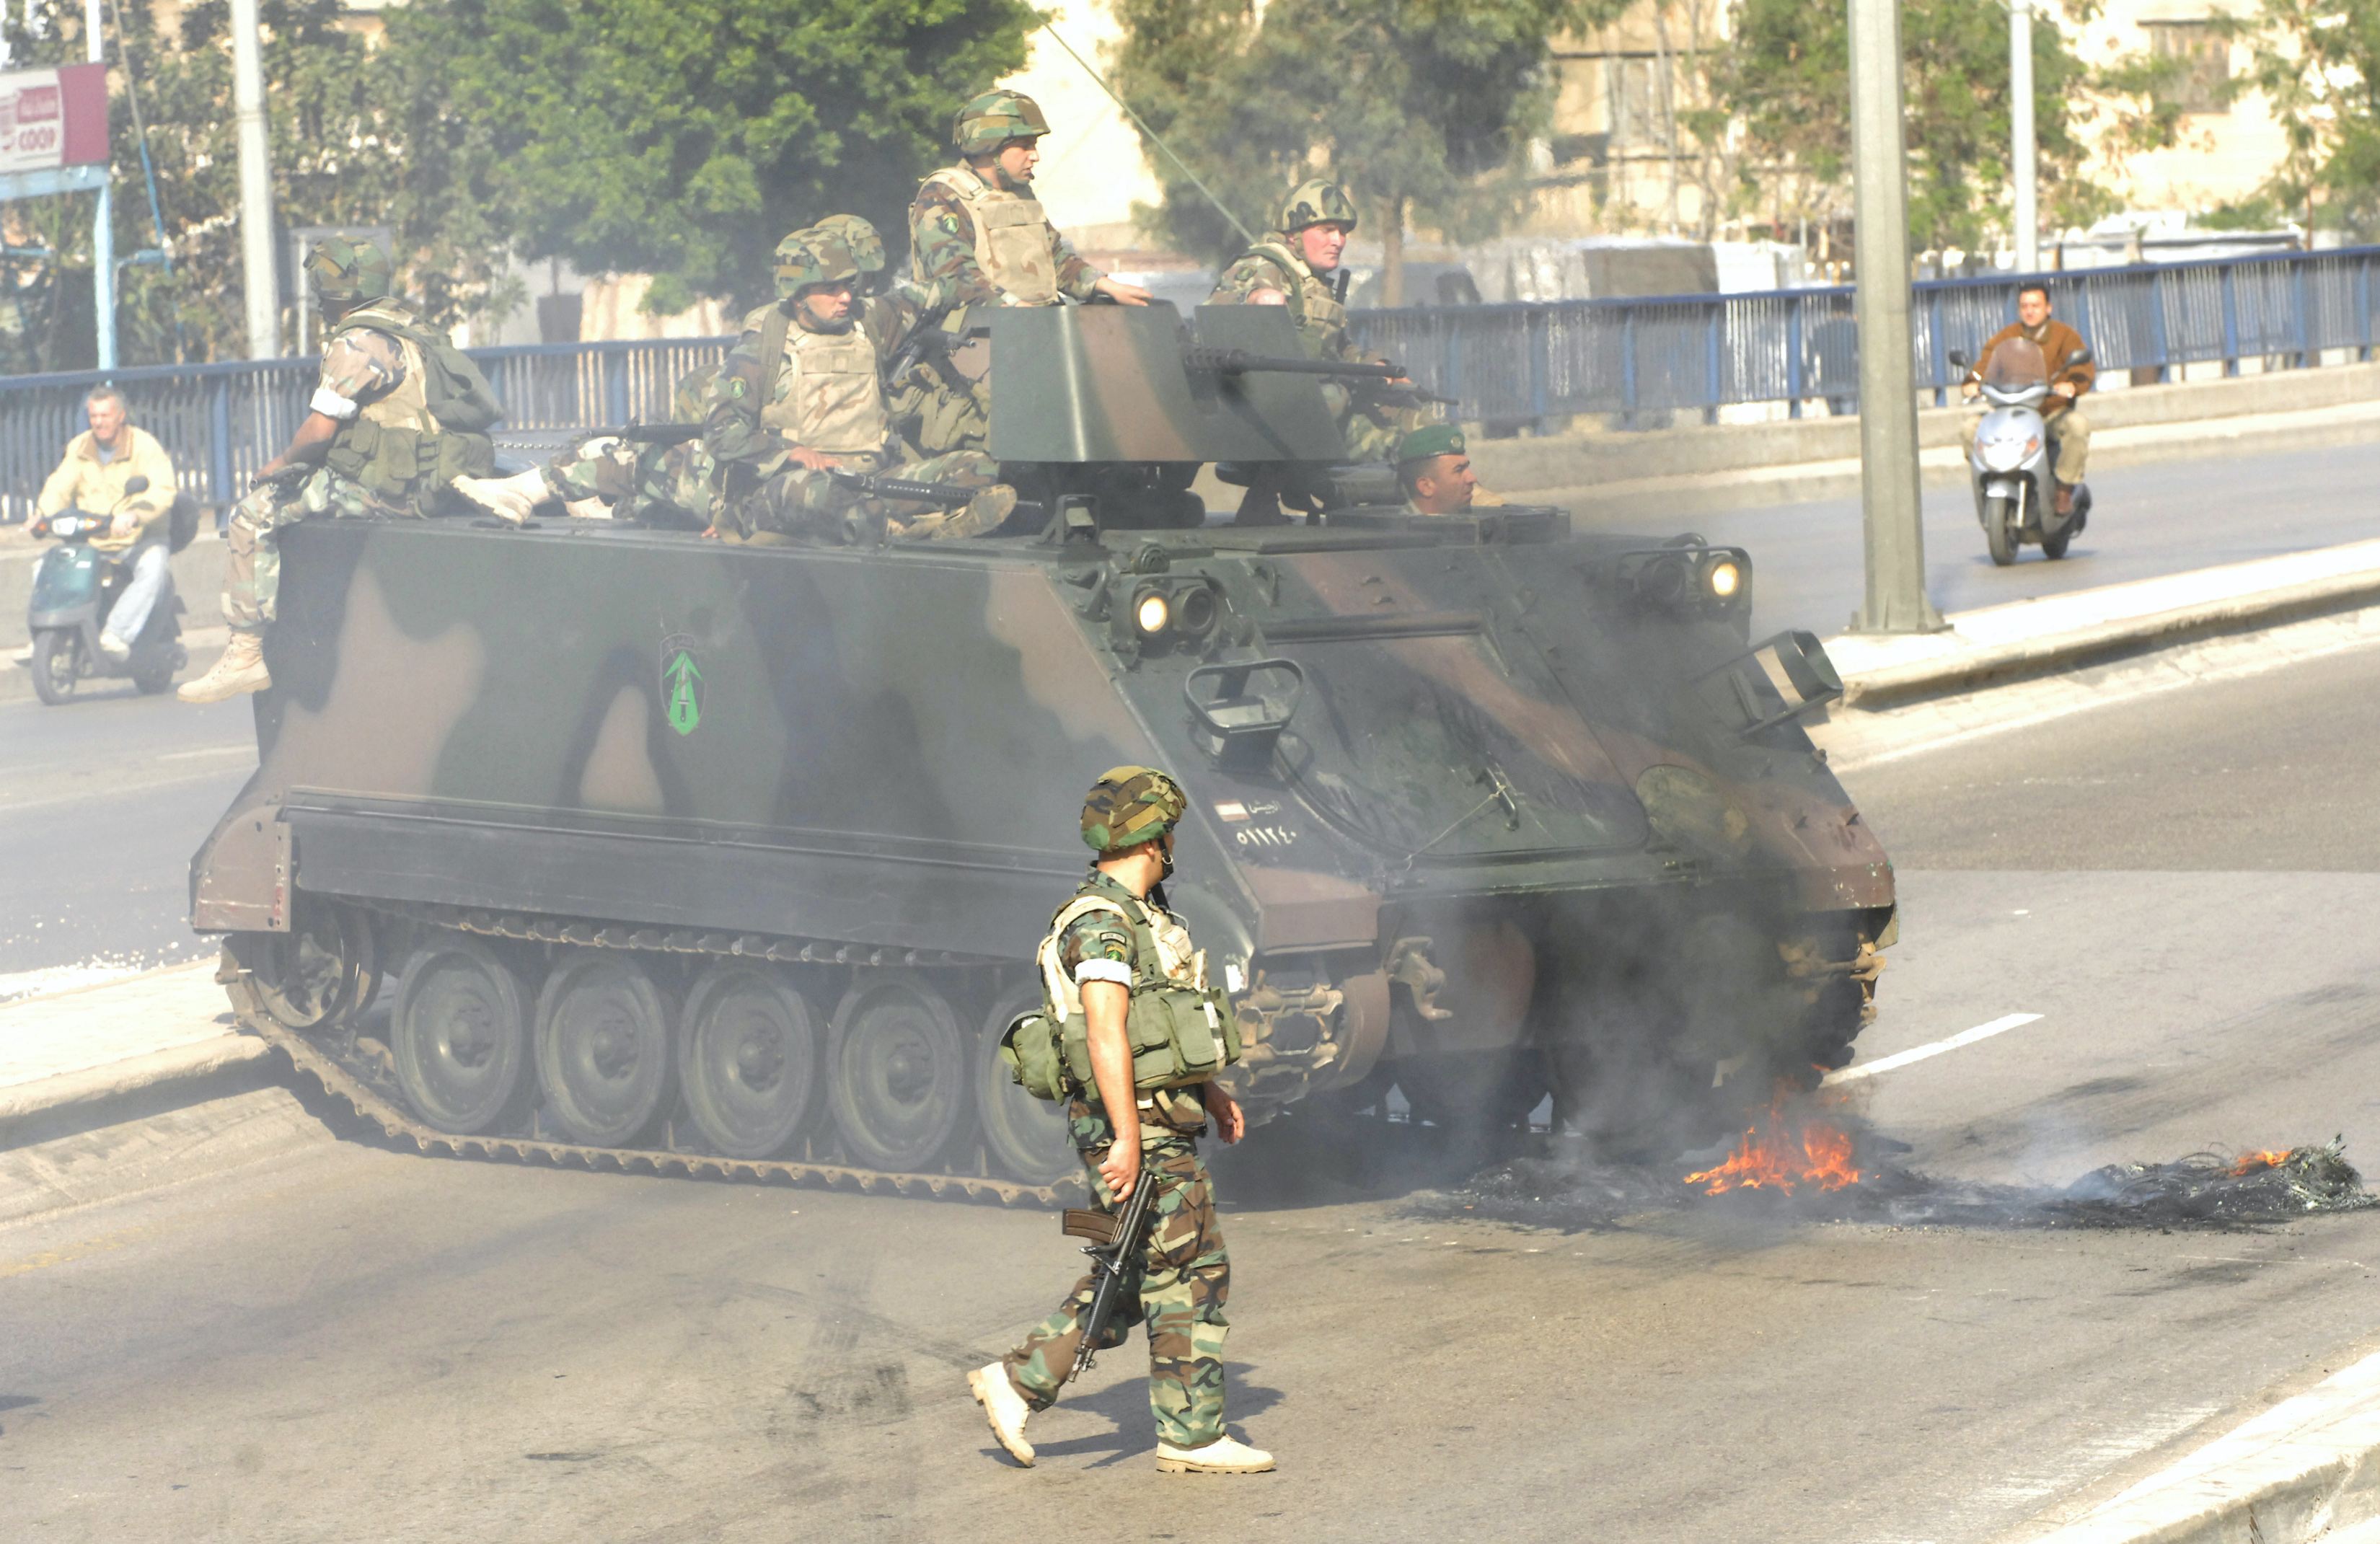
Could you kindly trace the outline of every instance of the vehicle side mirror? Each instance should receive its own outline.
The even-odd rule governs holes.
[[[2069,368],[2075,367],[2091,362],[2093,355],[2088,347],[2074,349],[2066,358],[2065,363]]]
[[[1952,367],[1963,370],[1969,368],[1972,362],[1971,357],[1964,349],[1954,349],[1949,350],[1946,356],[1948,361]]]
[[[136,476],[128,480],[125,486],[126,495],[135,495],[147,492],[151,485],[147,477]]]

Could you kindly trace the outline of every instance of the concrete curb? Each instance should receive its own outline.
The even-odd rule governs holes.
[[[235,1033],[0,1089],[0,1149],[19,1147],[246,1090],[273,1080],[265,1065],[273,1053],[266,1041],[254,1036]]]
[[[2249,631],[2364,606],[2380,600],[2380,571],[2366,570],[2323,577],[2260,591],[1861,673],[1845,677],[1842,706],[1862,711],[1881,710],[1928,698],[1963,692],[2222,635]]]
[[[2289,1399],[2062,1528],[2033,1538],[2035,1544],[2309,1544],[2380,1517],[2380,1355],[2343,1369],[2308,1393]]]

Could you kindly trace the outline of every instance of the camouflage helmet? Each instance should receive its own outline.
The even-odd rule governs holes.
[[[1128,765],[1112,768],[1099,778],[1087,796],[1081,817],[1082,839],[1096,851],[1104,856],[1166,835],[1187,811],[1187,797],[1178,784],[1164,772],[1145,766]]]
[[[775,286],[780,299],[795,298],[806,286],[856,281],[861,269],[850,248],[839,236],[814,227],[790,233],[775,248]]]
[[[1308,226],[1325,222],[1342,223],[1351,232],[1357,223],[1357,213],[1352,201],[1336,182],[1315,177],[1299,185],[1290,195],[1282,207],[1278,229],[1291,236]]]
[[[349,306],[393,294],[393,267],[389,257],[374,243],[334,236],[316,242],[309,250],[303,269],[318,300],[327,308]]]
[[[997,90],[977,95],[959,109],[953,123],[953,141],[962,155],[990,154],[1012,140],[1041,137],[1050,131],[1046,118],[1035,100],[1019,91]]]
[[[811,229],[839,238],[851,253],[859,273],[864,277],[873,277],[887,267],[887,254],[880,234],[871,223],[856,214],[839,213],[823,218]]]

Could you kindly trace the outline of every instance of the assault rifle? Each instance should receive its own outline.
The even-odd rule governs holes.
[[[1099,1341],[1115,1312],[1125,1283],[1131,1278],[1148,1222],[1157,1177],[1157,1167],[1144,1156],[1133,1191],[1120,1215],[1087,1210],[1068,1210],[1062,1213],[1062,1230],[1066,1234],[1093,1240],[1082,1250],[1091,1260],[1096,1287],[1072,1368],[1065,1381],[1074,1381],[1093,1364]]]
[[[1436,404],[1453,405],[1456,399],[1427,393],[1404,382],[1404,367],[1392,362],[1348,361],[1254,355],[1243,349],[1193,345],[1184,350],[1184,364],[1193,371],[1214,374],[1278,373],[1319,375],[1359,383],[1367,394]]]
[[[924,482],[892,477],[852,472],[839,468],[830,468],[827,472],[836,483],[873,497],[953,507],[965,506],[982,490],[974,487],[952,483]]]

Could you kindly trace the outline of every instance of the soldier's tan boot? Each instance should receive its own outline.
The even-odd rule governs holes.
[[[1225,1435],[1213,1442],[1196,1448],[1181,1449],[1160,1441],[1157,1445],[1157,1468],[1163,1473],[1242,1475],[1273,1471],[1276,1466],[1273,1455]]]
[[[483,478],[459,476],[452,480],[453,488],[468,500],[510,523],[520,526],[529,518],[536,505],[549,495],[542,474],[536,468],[504,478]]]
[[[1031,1410],[1014,1388],[1003,1361],[995,1361],[967,1375],[969,1386],[976,1401],[983,1407],[992,1430],[1000,1444],[1023,1466],[1033,1466],[1036,1453],[1023,1433]]]
[[[261,636],[259,632],[233,631],[226,648],[207,674],[180,687],[176,694],[181,701],[202,704],[223,701],[236,696],[267,689],[273,683],[261,656]]]

